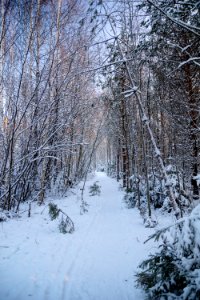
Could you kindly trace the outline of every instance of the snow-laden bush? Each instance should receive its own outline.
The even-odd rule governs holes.
[[[169,213],[173,210],[171,202],[168,195],[168,189],[167,185],[171,185],[178,204],[181,210],[184,211],[190,206],[190,201],[189,196],[184,190],[183,185],[182,178],[181,174],[177,171],[175,167],[171,165],[166,166],[166,170],[169,179],[167,183],[164,180],[157,172],[150,173],[148,176],[149,190],[151,204],[155,209],[160,208],[164,211],[169,212]],[[130,200],[133,202],[128,206],[145,206],[147,201],[147,185],[145,177],[137,176],[130,176],[130,182],[132,194],[128,193],[127,194],[125,201],[130,203],[129,196],[131,196]],[[137,203],[139,199],[140,203]]]
[[[136,205],[136,192],[134,188],[130,189],[126,189],[126,193],[124,197],[124,200],[126,204],[128,209],[134,208]]]
[[[97,180],[94,184],[89,187],[89,192],[90,196],[93,196],[98,195],[98,197],[101,193],[101,188],[99,184],[98,186],[98,182]]]
[[[159,231],[151,237],[157,239],[162,238],[162,242],[157,253],[151,255],[148,259],[141,263],[139,267],[143,270],[137,274],[137,284],[143,287],[148,295],[148,299],[157,300],[191,300],[200,299],[200,205],[198,205],[192,212],[190,216],[177,222],[175,226]],[[168,231],[168,235],[164,232]]]
[[[7,219],[7,217],[5,213],[4,212],[0,212],[0,222],[5,222]]]
[[[113,178],[117,178],[116,168],[115,164],[111,163],[108,163],[107,166],[107,168],[106,172],[109,177]],[[121,179],[121,174],[120,177]]]
[[[166,196],[164,185],[164,181],[155,173],[151,174],[149,174],[148,178],[149,188],[149,192],[151,200],[151,203],[154,208],[161,208],[163,204],[164,200]],[[130,178],[130,184],[132,192],[131,196],[135,199],[135,201],[131,201],[137,206],[146,206],[147,191],[147,187],[146,178],[141,176],[136,176],[132,175]]]
[[[68,177],[65,170],[63,170],[58,173],[60,174],[54,174],[51,179],[47,190],[47,195],[50,196],[61,196],[61,197],[71,188],[77,183],[73,176],[72,177]]]
[[[3,210],[5,211],[1,210],[3,211],[0,211],[0,222],[4,222],[8,220],[8,219],[19,218],[20,218],[20,215],[18,213],[11,211]]]

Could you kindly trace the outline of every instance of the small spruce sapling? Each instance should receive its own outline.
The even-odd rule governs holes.
[[[96,184],[99,182],[97,181],[91,186],[90,187],[90,191],[89,192],[90,196],[93,196],[98,195],[98,197],[101,193],[101,189],[100,185]]]
[[[49,213],[51,220],[54,220],[58,218],[60,213],[62,214],[62,217],[58,227],[59,227],[59,231],[64,234],[69,233],[73,233],[75,229],[74,224],[70,217],[67,214],[57,207],[57,205],[53,203],[49,203]],[[66,217],[65,219],[63,216],[63,214]]]
[[[124,197],[124,201],[126,204],[128,209],[135,208],[136,204],[135,190],[131,188],[127,188],[126,191],[126,193]]]
[[[62,215],[62,218],[60,222],[58,228],[59,226],[59,231],[64,234],[66,234],[68,232],[67,229],[67,224]]]
[[[88,212],[87,206],[88,208],[89,204],[85,201],[82,201],[81,205],[80,206],[80,214],[83,215],[83,214]]]
[[[57,205],[53,203],[49,203],[49,213],[51,220],[55,220],[59,215],[60,211],[60,209],[58,209]]]
[[[144,261],[140,265],[141,270],[137,275],[137,284],[143,288],[146,292],[149,300],[161,299],[174,300],[172,299],[181,300],[189,300],[200,299],[200,238],[200,205],[198,205],[192,212],[190,216],[178,221],[175,225],[159,230],[147,240],[154,239],[158,241],[161,237],[162,241],[156,254],[151,255]],[[170,233],[170,240],[168,237],[165,233],[169,231]]]
[[[71,219],[67,218],[65,219],[62,214],[62,218],[60,222],[58,228],[59,226],[59,231],[64,234],[69,233],[73,233],[74,229],[74,225],[71,223]]]

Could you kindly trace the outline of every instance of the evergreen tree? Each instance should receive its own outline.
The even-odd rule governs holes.
[[[74,224],[70,217],[64,212],[59,208],[58,208],[56,204],[52,203],[49,203],[49,213],[51,220],[54,220],[58,218],[61,212],[62,216],[58,226],[59,227],[59,231],[64,234],[69,233],[73,233],[75,229]],[[66,217],[63,217],[64,216]]]
[[[159,299],[173,300],[171,299],[189,300],[200,299],[200,286],[199,282],[200,274],[200,225],[200,205],[198,205],[192,212],[190,216],[180,221],[178,221],[175,227],[170,227],[159,231],[149,238],[154,238],[157,240],[161,238],[162,242],[157,253],[153,254],[146,260],[139,265],[142,271],[137,274],[137,283],[144,288],[148,295],[148,299],[154,300]],[[165,232],[169,230],[171,234],[170,238]]]
[[[99,196],[101,192],[101,189],[99,184],[98,186],[98,181],[96,181],[91,187],[90,185],[89,192],[90,196],[93,196],[98,195]]]

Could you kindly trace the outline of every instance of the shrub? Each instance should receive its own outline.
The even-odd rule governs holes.
[[[51,220],[56,220],[54,219],[58,218],[60,213],[62,214],[62,218],[61,219],[58,228],[59,226],[59,231],[64,234],[67,233],[73,233],[73,232],[75,229],[74,224],[70,217],[67,214],[57,207],[57,205],[53,203],[49,203],[49,213]],[[64,214],[65,218],[63,216]]]
[[[99,182],[97,180],[91,187],[90,185],[89,192],[90,196],[93,196],[98,195],[99,196],[101,192],[101,188],[100,185],[96,184]]]
[[[148,259],[141,263],[139,267],[143,270],[137,274],[137,284],[141,286],[148,294],[148,299],[154,299],[152,300],[160,299],[173,300],[171,299],[189,300],[200,299],[200,204],[193,211],[190,216],[177,222],[176,227],[169,227],[163,230],[159,231],[149,238],[154,238],[157,240],[161,237],[162,241],[158,252],[153,255],[150,255]],[[165,232],[170,231],[172,235],[172,239],[170,241]]]

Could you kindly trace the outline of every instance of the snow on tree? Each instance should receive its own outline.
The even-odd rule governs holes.
[[[190,216],[178,221],[175,225],[159,231],[149,238],[157,240],[161,237],[161,243],[158,251],[140,264],[141,271],[137,274],[137,283],[144,288],[148,295],[149,299],[166,299],[170,300],[174,299],[187,300],[199,299],[200,295],[200,205],[198,205],[192,212]]]
[[[101,192],[101,188],[99,184],[98,185],[98,181],[97,180],[94,184],[89,187],[89,192],[90,196],[95,196],[95,195],[99,196]]]

